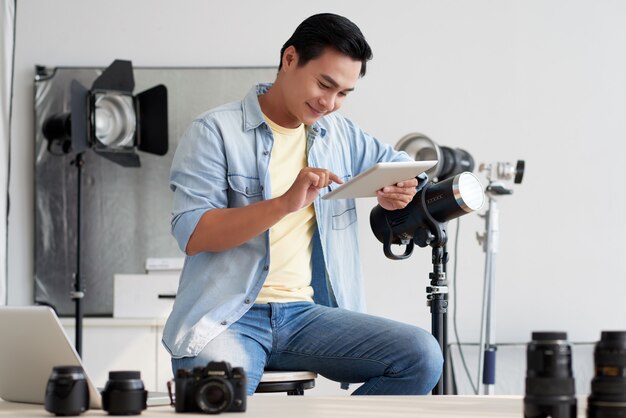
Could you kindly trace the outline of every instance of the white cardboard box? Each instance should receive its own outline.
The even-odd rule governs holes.
[[[179,281],[179,274],[160,274],[156,275],[142,274],[116,274],[114,277],[114,297],[113,316],[117,318],[163,318],[168,316],[172,308]]]

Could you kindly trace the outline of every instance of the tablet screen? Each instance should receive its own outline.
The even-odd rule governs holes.
[[[376,191],[386,186],[392,185],[404,180],[414,178],[423,172],[434,166],[438,162],[435,160],[428,160],[426,161],[394,162],[388,162],[378,163],[356,176],[344,184],[338,185],[335,184],[336,188],[325,194],[321,199],[341,199],[367,197],[376,197]]]

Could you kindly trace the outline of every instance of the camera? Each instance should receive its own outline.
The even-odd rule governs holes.
[[[626,417],[626,331],[602,331],[600,341],[596,343],[594,350],[594,358],[595,374],[591,382],[591,393],[588,399],[587,414],[588,418],[622,417]]]
[[[73,416],[78,415],[89,409],[89,392],[84,372],[81,366],[54,366],[46,387],[44,404],[47,411],[59,416]]]
[[[528,344],[526,353],[527,363],[524,404],[524,418],[541,418],[545,417],[560,418],[575,418],[577,413],[577,400],[575,394],[575,382],[572,371],[572,351],[565,332],[532,332],[532,341]]]
[[[175,389],[176,393],[175,406],[175,412],[202,412],[209,413],[232,412],[245,412],[247,391],[246,378],[243,368],[239,367],[232,368],[229,362],[209,362],[206,367],[198,367],[191,369],[178,369],[175,378]]]

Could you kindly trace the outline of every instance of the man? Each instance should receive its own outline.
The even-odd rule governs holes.
[[[191,125],[177,148],[171,171],[171,187],[174,192],[173,234],[187,255],[174,307],[165,327],[163,342],[172,356],[173,369],[203,367],[210,361],[227,361],[246,370],[249,394],[253,393],[265,369],[282,370],[310,370],[336,381],[349,383],[364,382],[353,394],[426,394],[434,387],[441,373],[442,357],[438,344],[429,333],[416,327],[364,314],[364,297],[358,251],[355,202],[351,199],[320,200],[334,184],[340,184],[378,162],[411,160],[370,136],[336,112],[364,74],[372,52],[358,27],[346,18],[331,14],[318,14],[303,21],[282,48],[279,70],[274,85],[258,85],[241,101],[221,106],[200,116]],[[390,210],[406,207],[416,193],[418,179],[410,179],[378,190],[378,203]]]

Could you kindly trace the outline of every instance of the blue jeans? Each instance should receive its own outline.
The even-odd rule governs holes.
[[[304,302],[256,304],[239,320],[207,344],[196,357],[172,358],[174,375],[179,368],[205,367],[209,361],[229,361],[233,367],[243,367],[247,375],[248,395],[253,394],[265,369],[272,370],[305,370],[315,372],[331,380],[349,383],[365,382],[352,394],[359,395],[412,395],[429,393],[438,381],[442,371],[443,357],[438,343],[430,333],[414,326],[370,315]]]

